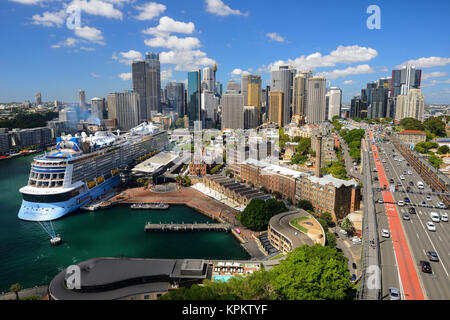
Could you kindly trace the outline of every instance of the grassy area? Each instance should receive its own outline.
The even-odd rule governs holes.
[[[284,255],[285,254],[282,253],[278,254],[278,255],[271,258],[269,259],[272,260],[276,260],[284,256]]]
[[[307,232],[308,234],[308,229],[307,229],[299,224],[299,222],[305,220],[309,218],[307,217],[299,217],[301,218],[297,218],[290,221],[290,225],[292,225],[292,226],[306,234]]]
[[[30,296],[25,297],[19,299],[21,300],[40,300],[40,296],[38,295],[32,295]]]

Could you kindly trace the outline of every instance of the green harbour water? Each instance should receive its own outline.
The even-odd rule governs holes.
[[[49,242],[49,236],[38,223],[19,220],[17,214],[21,204],[21,196],[18,190],[27,183],[32,156],[0,161],[0,293],[9,291],[9,285],[19,282],[24,288],[48,284],[51,279],[61,270],[72,264],[94,257],[172,258],[238,259],[248,259],[249,255],[231,234],[222,232],[168,233],[160,232],[148,233],[144,232],[145,222],[160,223],[174,223],[213,222],[212,220],[185,206],[174,206],[165,211],[145,210],[132,210],[127,206],[118,206],[105,210],[93,212],[78,211],[53,222],[54,231],[62,237],[63,242],[60,246],[52,247]]]

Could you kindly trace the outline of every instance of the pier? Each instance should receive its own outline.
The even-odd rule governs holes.
[[[178,224],[156,224],[146,223],[144,230],[146,232],[187,232],[204,231],[227,232],[231,232],[231,225],[227,224],[215,223],[211,224],[207,223],[193,224],[184,224],[186,223]]]

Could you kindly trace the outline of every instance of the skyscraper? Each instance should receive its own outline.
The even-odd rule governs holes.
[[[408,65],[403,67],[399,70],[392,70],[392,80],[390,88],[390,97],[396,98],[396,97],[401,94],[406,96],[411,88],[419,89],[421,84],[421,75],[422,71],[420,69],[416,69],[414,66]]]
[[[331,121],[334,116],[339,116],[339,118],[341,113],[342,97],[342,90],[338,88],[334,87],[330,87],[327,93],[326,93],[328,105],[327,119]]]
[[[37,94],[36,92],[35,99],[35,104],[38,105],[42,105],[42,96],[40,92],[38,92]]]
[[[193,125],[194,121],[201,121],[201,70],[193,70],[188,73],[188,87],[187,92],[188,90],[187,99],[187,113],[189,120],[190,125]]]
[[[108,119],[116,119],[117,123],[117,127],[122,130],[129,130],[134,127],[140,124],[139,118],[140,108],[140,96],[137,92],[128,91],[126,92],[116,93],[112,93],[108,95]]]
[[[286,124],[290,123],[291,119],[292,94],[293,88],[293,81],[296,71],[292,66],[280,66],[278,70],[271,71],[271,90],[283,92],[284,100],[284,106],[283,123]]]
[[[105,103],[104,98],[95,98],[91,99],[91,120],[95,121],[95,123],[100,124],[100,121],[103,120],[103,114],[105,107]]]
[[[244,105],[248,105],[248,91],[249,75],[247,74],[243,74],[241,78],[241,94],[243,95],[244,101]]]
[[[421,89],[410,89],[407,95],[398,95],[397,98],[395,118],[396,121],[399,121],[405,118],[410,118],[408,117],[414,118],[418,120],[423,121],[425,101]]]
[[[185,93],[184,95],[185,88],[184,83],[170,82],[166,85],[166,88],[167,100],[170,107],[174,108],[177,112],[179,117],[184,117],[186,111],[185,110]]]
[[[269,96],[269,102],[268,121],[274,123],[278,124],[279,127],[282,127],[287,124],[284,122],[285,118],[284,103],[285,103],[284,92],[280,91],[270,91]]]
[[[371,110],[369,118],[384,118],[386,117],[387,109],[387,97],[388,99],[389,88],[384,86],[380,86],[371,90]]]
[[[306,116],[306,123],[317,124],[326,120],[326,79],[323,77],[313,77],[308,79],[307,78],[306,89],[307,93]]]
[[[261,87],[262,83],[261,80],[261,76],[254,75],[250,75],[248,76],[247,95],[247,101],[243,101],[249,106],[255,106],[259,108],[261,107]]]
[[[160,111],[161,92],[160,69],[159,53],[146,53],[145,60],[134,61],[132,64],[133,91],[139,95],[141,103],[139,113],[139,122],[147,121],[153,114]]]
[[[238,92],[238,94],[241,90],[241,85],[233,80],[234,79],[232,79],[228,81],[227,86],[227,91],[229,90],[233,90]]]
[[[215,82],[213,68],[209,67],[207,67],[203,69],[203,73],[202,88],[204,88],[207,90],[214,92],[215,88]],[[205,83],[205,87],[204,85]]]
[[[221,101],[222,107],[222,129],[244,129],[244,102],[243,95],[234,90],[227,90],[223,96]]]
[[[253,106],[244,106],[244,129],[251,129],[256,128],[259,124],[259,107]]]
[[[80,89],[79,92],[79,104],[80,110],[84,112],[87,111],[86,99],[85,96],[85,91],[84,91]]]

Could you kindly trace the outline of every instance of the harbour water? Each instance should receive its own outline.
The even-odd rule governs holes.
[[[21,202],[19,188],[27,183],[32,156],[0,161],[0,292],[7,292],[11,284],[18,282],[24,287],[29,287],[47,284],[58,272],[69,265],[86,259],[97,257],[174,258],[237,259],[248,259],[249,256],[239,243],[230,233],[220,232],[174,233],[162,232],[144,233],[145,222],[161,223],[204,223],[213,221],[190,208],[182,206],[172,206],[167,210],[132,210],[127,206],[118,206],[105,210],[93,212],[79,211],[52,222],[54,229],[62,238],[63,242],[60,246],[52,247],[49,242],[49,236],[38,223],[18,220],[17,215]]]

